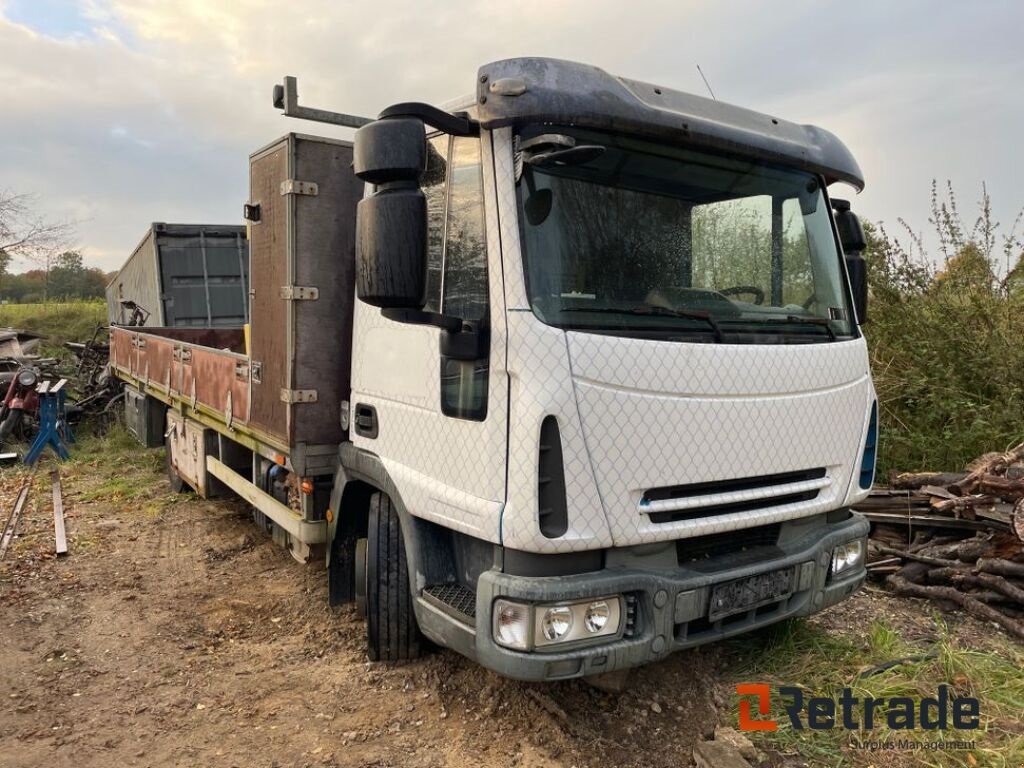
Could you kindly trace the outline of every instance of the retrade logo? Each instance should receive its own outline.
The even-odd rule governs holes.
[[[751,699],[741,698],[739,702],[739,729],[743,731],[776,731],[778,727],[777,722],[773,719],[755,719],[751,717]],[[758,713],[763,716],[770,714],[770,687],[766,684],[759,683],[754,684],[748,683],[736,685],[736,693],[741,696],[756,696]]]
[[[935,696],[926,696],[917,701],[909,697],[880,698],[855,696],[851,688],[842,688],[837,699],[806,695],[803,689],[793,686],[778,686],[781,707],[794,730],[826,730],[839,727],[849,730],[869,730],[882,723],[891,730],[974,730],[980,727],[980,701],[973,697],[952,695],[949,686],[940,685]],[[742,683],[735,686],[739,697],[739,729],[743,731],[776,731],[780,724],[772,716],[771,686],[763,683]],[[756,705],[757,717],[752,712]]]

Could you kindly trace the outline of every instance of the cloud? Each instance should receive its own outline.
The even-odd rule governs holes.
[[[410,99],[443,102],[472,91],[478,65],[511,55],[546,55],[588,61],[618,74],[704,93],[695,65],[699,62],[720,99],[835,130],[855,151],[869,180],[856,205],[871,218],[892,221],[901,214],[925,227],[930,179],[952,177],[968,200],[986,178],[1004,221],[1024,202],[1017,188],[1023,154],[1012,149],[1024,124],[1024,105],[1014,98],[1024,67],[1013,36],[1024,19],[1024,10],[1013,2],[937,7],[925,2],[838,4],[817,3],[643,2],[522,0],[514,5],[478,2],[309,0],[285,4],[263,0],[83,0],[69,10],[67,22],[22,14],[26,0],[0,2],[0,77],[8,84],[0,128],[0,186],[40,194],[54,217],[76,217],[87,258],[107,269],[119,266],[150,221],[236,222],[247,193],[247,156],[288,129],[347,136],[349,131],[285,120],[270,106],[270,89],[285,74],[298,75],[302,103],[371,116],[388,104]],[[62,22],[71,33],[55,33]]]

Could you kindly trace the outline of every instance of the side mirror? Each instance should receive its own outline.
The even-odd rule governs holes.
[[[866,263],[863,257],[863,252],[867,246],[866,237],[860,220],[850,209],[850,202],[843,200],[833,199],[832,204],[835,214],[836,225],[844,255],[858,322],[862,324],[867,321],[868,288]]]
[[[418,182],[425,168],[427,155],[424,123],[416,118],[390,118],[375,121],[359,129],[355,135],[353,167],[358,178],[377,187],[375,192],[358,203],[356,215],[356,262],[357,294],[360,299],[376,307],[421,309],[425,301],[427,266],[427,205]]]

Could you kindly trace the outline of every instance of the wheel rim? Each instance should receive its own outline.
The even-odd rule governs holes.
[[[365,618],[367,614],[367,560],[368,542],[366,538],[361,538],[356,540],[355,551],[355,598],[358,614]]]

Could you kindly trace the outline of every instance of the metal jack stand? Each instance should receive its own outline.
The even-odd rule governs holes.
[[[25,464],[34,465],[47,445],[51,446],[61,460],[69,460],[69,454],[66,443],[74,443],[74,437],[66,418],[66,393],[64,388],[67,383],[65,379],[61,379],[51,387],[49,382],[42,382],[37,389],[39,397],[40,430],[24,459]]]

